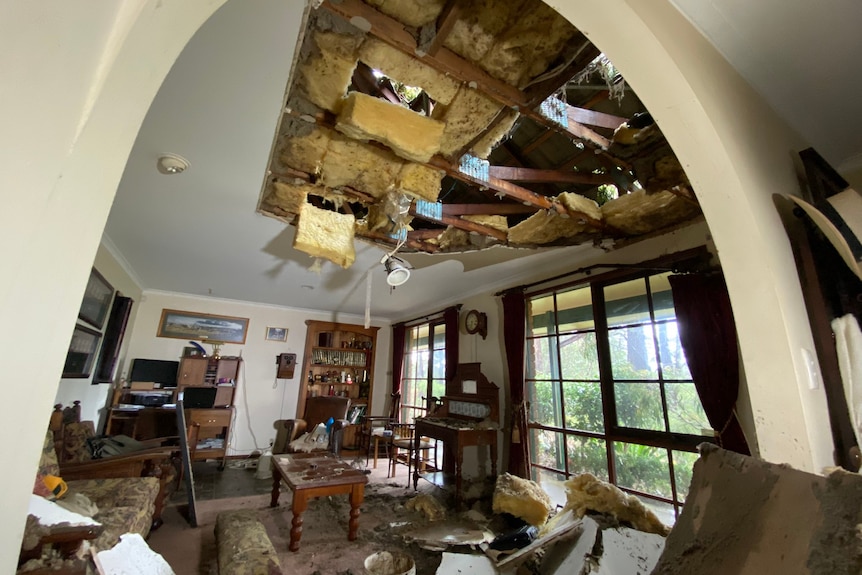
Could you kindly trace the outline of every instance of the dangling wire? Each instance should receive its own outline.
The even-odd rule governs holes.
[[[373,268],[366,271],[366,298],[365,305],[364,328],[370,328],[370,313],[372,290],[372,274]]]

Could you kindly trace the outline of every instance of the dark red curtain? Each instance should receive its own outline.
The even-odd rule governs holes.
[[[402,374],[405,350],[406,327],[404,323],[397,323],[392,326],[392,344],[393,348],[392,361],[392,394],[401,394]]]
[[[688,366],[710,424],[716,430],[718,444],[726,449],[749,455],[750,451],[734,411],[739,388],[739,358],[736,331],[730,300],[723,277],[718,274],[709,275],[692,274],[669,276],[678,324],[678,330]]]
[[[512,431],[508,468],[508,472],[521,477],[528,477],[529,457],[524,379],[525,341],[526,326],[525,309],[525,299],[522,289],[506,291],[502,296],[504,340],[509,383],[509,394],[513,411]]]
[[[445,352],[446,370],[445,377],[447,382],[451,380],[454,376],[459,362],[459,312],[461,305],[450,307],[443,311],[445,327]]]

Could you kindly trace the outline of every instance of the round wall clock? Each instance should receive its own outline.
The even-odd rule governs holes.
[[[480,334],[484,340],[487,335],[487,315],[484,313],[474,309],[467,312],[465,320],[465,329],[468,334]]]

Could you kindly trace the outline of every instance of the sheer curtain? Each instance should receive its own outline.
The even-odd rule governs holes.
[[[726,449],[749,455],[750,451],[735,412],[739,383],[739,355],[735,325],[729,297],[723,277],[718,274],[709,275],[692,274],[669,276],[672,291],[680,338],[692,378],[711,426],[716,430],[718,444]]]

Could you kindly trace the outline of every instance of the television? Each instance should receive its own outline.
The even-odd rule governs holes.
[[[152,382],[160,384],[163,387],[176,387],[179,367],[179,361],[144,359],[138,358],[133,361],[130,373],[128,378],[130,382]]]

